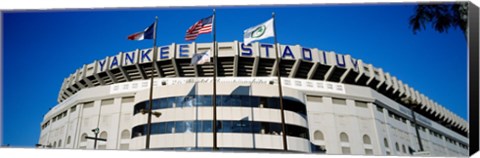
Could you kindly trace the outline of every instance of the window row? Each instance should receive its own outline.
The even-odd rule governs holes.
[[[67,110],[65,110],[65,111],[59,114],[52,118],[52,123],[65,117],[66,117],[67,113]]]
[[[423,131],[423,132],[427,133],[427,128],[431,136],[441,139],[444,137],[446,138],[446,141],[452,144],[457,145],[465,149],[468,149],[468,145],[462,144],[457,141],[454,140],[449,138],[449,137],[443,135],[428,128],[421,125],[417,124],[419,131]],[[408,122],[410,122],[410,126],[414,128],[415,126],[415,124],[414,123],[409,121],[408,119],[401,116],[390,111],[388,111],[388,115],[389,117],[402,122],[406,124]],[[378,111],[382,113],[384,108],[377,105],[376,104],[377,111]]]
[[[69,112],[66,110],[52,118],[51,120],[51,124],[52,123],[66,117],[67,115],[67,113],[72,113],[76,111],[77,107],[77,105],[75,105],[71,107]],[[125,97],[122,97],[121,103],[129,103],[134,102],[134,96],[129,96]],[[105,99],[101,100],[101,105],[106,105],[113,104],[114,98],[108,98],[110,99]],[[94,103],[94,101],[90,101],[88,102],[84,102],[83,108],[88,108],[93,107]],[[50,126],[50,120],[49,120],[41,126],[41,128],[42,130],[46,128],[49,124]]]
[[[282,135],[282,127],[280,123],[263,122],[230,120],[223,120],[221,121],[217,121],[217,132],[222,133],[256,133],[261,134]],[[206,120],[198,121],[177,121],[156,123],[152,123],[151,128],[151,134],[159,134],[180,133],[197,132],[201,133],[206,132],[212,132],[213,121]],[[304,127],[293,125],[285,124],[287,135],[297,137],[308,139],[308,129]],[[140,136],[146,135],[147,125],[140,125],[132,128],[132,138]]]
[[[316,130],[313,135],[314,139],[314,140],[318,140],[322,141],[324,140],[324,136],[322,132],[320,130]],[[349,143],[349,137],[345,132],[341,132],[339,135],[340,142]],[[372,142],[370,138],[371,137],[366,134],[365,133],[362,137],[363,140],[363,144],[370,145],[372,144]],[[342,154],[351,154],[350,147],[348,146],[341,146]],[[365,148],[364,150],[366,155],[373,155],[373,149],[369,148]]]
[[[279,98],[271,97],[241,96],[243,95],[216,95],[216,105],[220,107],[250,107],[269,108],[280,109]],[[163,98],[153,100],[152,108],[153,110],[170,108],[183,107],[206,106],[212,106],[212,95],[198,95],[196,96],[183,96]],[[306,114],[306,107],[303,103],[283,98],[284,109],[287,110],[292,111],[303,115],[304,117]],[[149,101],[144,101],[135,105],[134,110],[134,115],[144,110],[148,110],[149,105]]]

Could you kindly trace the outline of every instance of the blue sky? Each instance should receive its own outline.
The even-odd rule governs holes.
[[[85,64],[117,54],[122,51],[129,51],[139,48],[151,47],[153,41],[127,41],[127,35],[143,30],[154,21],[155,15],[159,17],[157,46],[166,45],[173,43],[185,43],[184,38],[186,29],[200,19],[212,14],[212,7],[194,7],[172,8],[118,9],[51,10],[45,11],[13,11],[3,13],[3,94],[3,143],[19,147],[33,147],[38,141],[40,126],[43,116],[49,109],[57,104],[56,100],[63,79]],[[268,20],[272,12],[276,12],[277,40],[283,44],[297,44],[307,47],[347,54],[383,69],[463,118],[467,119],[467,47],[464,35],[459,29],[449,29],[448,34],[435,32],[431,27],[414,35],[408,23],[408,19],[413,13],[415,4],[403,4],[371,5],[320,5],[217,7],[217,42],[243,41],[243,30]],[[201,35],[196,42],[211,42],[211,35]],[[273,39],[265,39],[262,43],[273,43]]]

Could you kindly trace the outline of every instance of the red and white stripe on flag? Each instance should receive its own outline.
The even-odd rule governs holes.
[[[185,40],[189,41],[194,40],[201,34],[204,34],[212,32],[213,22],[213,16],[209,16],[209,17],[201,19],[193,25],[186,31]]]

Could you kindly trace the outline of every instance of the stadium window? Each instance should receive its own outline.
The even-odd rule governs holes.
[[[406,153],[406,148],[404,144],[402,144],[402,149],[403,153]]]
[[[384,138],[384,146],[387,148],[389,148],[389,144],[387,138]]]
[[[335,104],[342,105],[346,105],[346,99],[336,98],[332,98],[332,103]]]
[[[371,149],[365,149],[365,154],[368,155],[373,155],[373,150]]]
[[[323,102],[323,97],[321,96],[317,96],[307,95],[307,101],[318,102]]]
[[[84,106],[84,109],[93,107],[94,106],[94,102],[92,101],[90,102],[88,102],[84,103],[83,108]]]
[[[106,144],[100,144],[99,146],[98,144],[98,149],[101,150],[105,150],[106,148]]]
[[[84,133],[81,135],[81,139],[80,142],[86,142],[87,138],[86,140],[87,135],[88,134]]]
[[[129,148],[129,144],[120,144],[120,150],[128,150]]]
[[[112,98],[108,99],[105,99],[101,100],[101,105],[109,105],[114,103],[114,99]]]
[[[314,140],[324,140],[324,136],[322,132],[318,130],[317,129],[314,133]]]
[[[365,134],[363,137],[363,143],[366,144],[371,144],[371,140],[369,136]]]
[[[397,151],[400,151],[400,148],[398,142],[396,142],[395,145]]]
[[[127,130],[123,130],[121,134],[121,139],[130,139],[130,132]]]
[[[127,97],[122,97],[121,103],[129,103],[134,102],[134,96],[131,96]]]
[[[348,136],[345,132],[341,132],[343,133],[340,133],[340,141],[343,142],[349,142],[349,140]]]
[[[394,118],[394,114],[392,112],[388,111],[388,115],[390,118]]]
[[[70,113],[77,111],[76,110],[76,105],[72,106],[70,109]]]
[[[71,142],[71,136],[68,136],[67,139],[67,144],[70,144]]]
[[[383,113],[383,107],[381,107],[377,105],[376,104],[376,108],[378,112]]]
[[[346,155],[351,154],[350,147],[341,147],[342,151],[342,154],[348,154]]]
[[[368,108],[368,106],[367,102],[359,101],[355,101],[355,106],[363,108]]]
[[[54,141],[53,146],[53,148],[55,148],[57,144],[56,141]]]
[[[58,146],[60,149],[62,142],[61,138],[58,143]]]

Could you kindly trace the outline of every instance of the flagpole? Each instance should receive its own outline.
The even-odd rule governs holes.
[[[213,62],[214,66],[213,77],[213,96],[212,100],[213,106],[213,121],[212,125],[213,135],[213,151],[218,150],[217,145],[217,126],[216,99],[216,87],[217,65],[217,60],[216,41],[216,25],[215,21],[216,21],[215,9],[213,9],[213,52],[214,57]]]
[[[153,52],[152,67],[150,77],[150,90],[148,114],[147,129],[146,139],[146,143],[145,148],[148,149],[150,148],[150,144],[151,126],[152,113],[153,95],[153,86],[154,76],[155,64],[157,56],[156,49],[156,34],[157,28],[158,16],[156,16],[155,19],[153,37]]]
[[[275,54],[277,63],[275,69],[275,70],[277,73],[278,87],[279,95],[279,99],[281,115],[282,134],[283,140],[283,147],[286,152],[288,150],[287,146],[286,133],[285,120],[283,102],[283,96],[281,84],[280,61],[278,54],[279,54],[278,48],[277,44],[278,45],[276,32],[275,21],[275,14],[273,11],[272,14],[273,24],[274,36]]]

